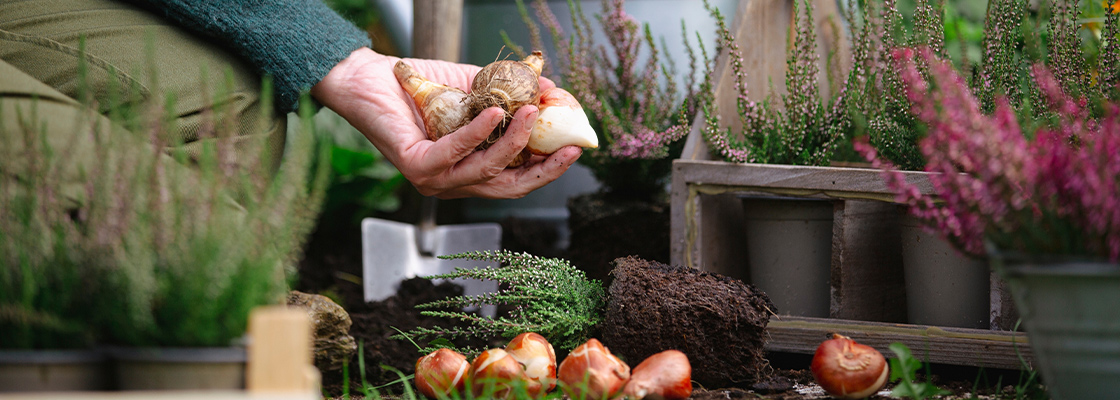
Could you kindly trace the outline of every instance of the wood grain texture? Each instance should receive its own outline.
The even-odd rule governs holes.
[[[832,261],[832,307],[830,316],[834,318],[855,320],[889,322],[906,322],[907,314],[905,284],[902,259],[899,222],[902,212],[897,204],[876,201],[849,200],[838,202],[834,227]]]
[[[298,308],[283,306],[269,306],[256,308],[251,312],[248,330],[250,341],[248,348],[248,361],[246,377],[246,387],[250,393],[316,393],[319,388],[319,374],[313,365],[312,342],[312,323],[306,311]]]
[[[418,58],[436,59],[456,62],[460,59],[463,6],[463,0],[413,0],[413,41],[412,56]]]
[[[888,347],[891,343],[900,342],[908,346],[915,357],[927,362],[1015,370],[1033,364],[1033,356],[1026,333],[958,328],[948,328],[928,326],[800,317],[783,316],[771,320],[767,328],[769,342],[765,345],[766,350],[806,354],[813,354],[817,346],[831,333],[838,333],[850,337],[858,342],[875,348],[889,358],[894,358]]]

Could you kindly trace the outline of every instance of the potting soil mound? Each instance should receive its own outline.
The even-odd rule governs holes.
[[[605,320],[602,326],[602,341],[613,353],[625,358],[629,364],[635,365],[651,355],[669,349],[678,349],[688,356],[692,369],[692,379],[708,388],[731,386],[747,387],[765,377],[768,365],[763,352],[765,330],[773,305],[764,293],[741,281],[721,275],[688,268],[676,267],[632,257],[615,259],[614,279],[609,289],[609,298]]]

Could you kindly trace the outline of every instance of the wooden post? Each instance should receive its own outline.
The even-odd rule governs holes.
[[[316,393],[319,389],[319,373],[312,364],[312,324],[309,316],[304,310],[282,306],[268,306],[255,309],[251,312],[248,329],[250,340],[248,348],[248,362],[246,378],[246,386],[249,392],[254,394],[283,392],[290,393]]]
[[[414,0],[413,7],[413,40],[412,57],[435,59],[458,62],[460,55],[460,49],[463,7],[463,0]]]

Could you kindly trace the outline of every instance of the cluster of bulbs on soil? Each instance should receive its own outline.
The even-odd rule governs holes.
[[[541,51],[535,51],[521,61],[509,60],[495,61],[482,68],[473,79],[470,93],[426,79],[407,63],[399,60],[394,67],[394,74],[402,86],[412,98],[420,112],[429,139],[435,141],[465,126],[487,108],[496,106],[504,109],[505,117],[486,140],[479,144],[475,151],[485,150],[502,137],[517,110],[527,105],[538,106],[539,110],[527,147],[508,165],[512,168],[522,165],[533,155],[547,155],[569,145],[591,148],[598,148],[598,138],[582,107],[572,94],[558,87],[540,91],[539,80],[544,61]]]
[[[540,334],[529,332],[517,336],[504,347],[486,350],[470,362],[460,353],[444,348],[422,357],[416,363],[415,385],[421,393],[430,398],[445,398],[469,389],[476,398],[487,394],[496,399],[510,399],[516,388],[523,388],[528,396],[536,398],[560,386],[569,397],[574,399],[601,400],[618,398],[679,400],[688,398],[692,394],[691,367],[685,354],[676,350],[668,350],[652,355],[632,369],[627,364],[616,357],[596,339],[591,339],[574,349],[557,367],[555,352],[551,344]]]

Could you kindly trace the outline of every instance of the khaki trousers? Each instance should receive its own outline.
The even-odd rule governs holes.
[[[265,115],[271,100],[262,100],[260,78],[246,63],[213,41],[176,26],[154,13],[123,2],[108,0],[0,0],[0,135],[8,148],[0,150],[0,156],[22,157],[19,137],[31,123],[43,142],[59,148],[72,143],[71,164],[63,173],[63,182],[73,177],[74,187],[64,192],[80,202],[79,183],[82,160],[96,156],[83,151],[89,138],[81,138],[79,123],[89,123],[88,114],[78,100],[81,91],[86,90],[101,116],[94,122],[108,124],[109,105],[115,102],[124,110],[137,109],[150,100],[165,104],[168,99],[174,99],[173,126],[166,131],[135,132],[136,143],[123,145],[144,149],[144,138],[182,146],[194,156],[206,141],[227,141],[236,149],[257,149],[263,145],[269,161],[266,169],[274,172],[283,150],[286,128],[285,118]],[[86,49],[84,59],[88,73],[84,87],[79,76],[79,41],[84,36]],[[263,158],[236,153],[239,162],[257,162]],[[212,135],[215,126],[227,135]],[[211,109],[216,109],[221,117],[216,121]],[[164,137],[149,137],[153,132]]]

